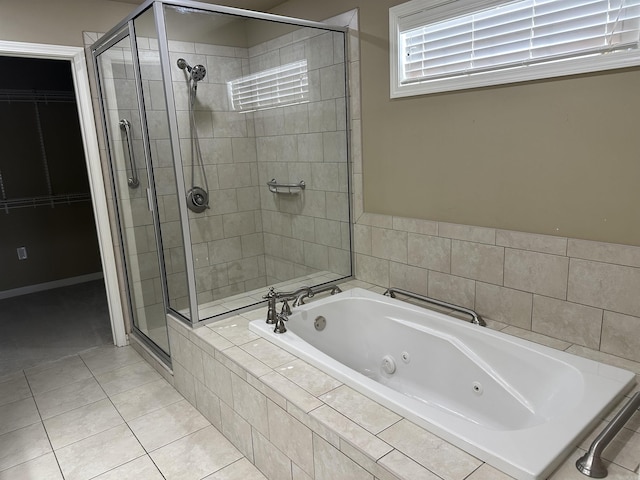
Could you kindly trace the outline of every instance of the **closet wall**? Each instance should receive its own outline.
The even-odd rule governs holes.
[[[2,270],[0,277],[0,292],[37,284],[100,272],[101,265],[75,97],[70,62],[62,61],[8,57],[0,57],[0,263]],[[18,247],[26,247],[27,259],[19,260],[17,252]]]

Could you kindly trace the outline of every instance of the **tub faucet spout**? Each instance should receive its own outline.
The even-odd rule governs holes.
[[[339,286],[334,284],[327,285],[310,289],[310,292],[303,292],[296,300],[292,306],[296,306],[303,305],[305,298],[311,298],[320,293],[328,292],[332,295],[343,292],[342,291]]]
[[[311,287],[308,286],[304,286],[293,292],[285,292],[277,293],[279,299],[286,301],[293,300],[292,306],[295,307],[301,304],[300,299],[304,296],[313,296],[313,291]]]

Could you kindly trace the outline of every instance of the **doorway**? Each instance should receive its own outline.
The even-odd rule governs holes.
[[[94,230],[97,234],[93,241],[93,249],[99,251],[97,269],[102,271],[97,275],[103,277],[103,291],[106,295],[104,302],[109,317],[108,326],[114,344],[122,346],[128,343],[123,320],[111,234],[94,120],[84,53],[83,48],[12,42],[0,42],[0,55],[51,60],[63,60],[70,69],[73,85],[73,91],[77,105],[77,116],[79,123],[81,148],[84,152],[83,158],[88,176],[88,189],[89,197],[86,201],[85,208],[93,212],[93,220],[84,220],[93,223]],[[74,259],[68,259],[65,268],[73,269]],[[27,74],[25,69],[15,72],[16,77]],[[2,197],[3,201],[9,198],[6,191]],[[53,222],[55,228],[60,226],[57,222]],[[49,198],[48,201],[55,201],[60,199]],[[63,177],[62,182],[69,181]],[[26,254],[28,259],[29,253],[28,248]],[[81,201],[75,202],[80,205]],[[16,255],[21,253],[16,251]]]

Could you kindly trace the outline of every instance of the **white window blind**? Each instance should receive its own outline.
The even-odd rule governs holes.
[[[422,5],[422,9],[403,17],[412,19],[404,24],[402,14],[396,18],[397,50],[398,86],[478,74],[496,71],[596,56],[600,56],[638,50],[640,37],[640,0],[521,0],[487,7],[486,2],[475,2],[481,6],[460,15],[460,7],[450,15],[442,14],[442,4],[432,10],[438,12],[430,18],[427,0],[413,1],[409,4]],[[530,76],[524,79],[539,78],[563,74],[561,69],[556,75]],[[490,81],[486,84],[507,83],[498,81]],[[415,17],[423,18],[423,22],[416,22]],[[600,69],[596,67],[585,69],[589,71]],[[570,70],[564,74],[577,73]],[[450,2],[457,5],[463,2]]]
[[[265,109],[308,102],[309,94],[307,60],[302,60],[239,78],[228,82],[228,92],[233,111],[248,112]]]

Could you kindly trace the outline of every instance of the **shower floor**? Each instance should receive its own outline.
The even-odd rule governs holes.
[[[301,277],[273,284],[229,297],[211,302],[206,303],[199,306],[199,316],[201,320],[207,320],[214,316],[224,314],[231,311],[259,303],[264,301],[263,297],[271,286],[277,291],[293,291],[307,285],[317,285],[329,282],[334,282],[340,279],[344,279],[345,276],[326,271],[321,271]],[[188,309],[179,312],[188,317]]]

